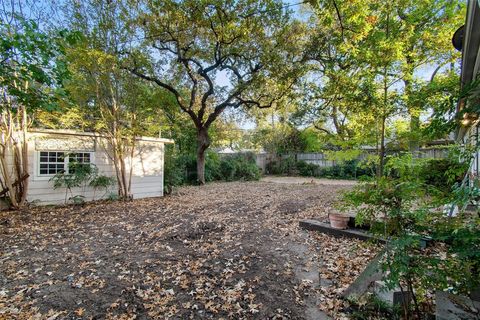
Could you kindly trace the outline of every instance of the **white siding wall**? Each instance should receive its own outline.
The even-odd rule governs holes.
[[[139,198],[154,197],[163,195],[163,181],[164,159],[164,144],[156,142],[138,141],[136,151],[134,155],[133,162],[132,188],[133,198]]]
[[[138,141],[136,150],[133,160],[132,192],[135,198],[163,196],[163,161],[164,143],[158,142]],[[48,177],[43,177],[39,176],[38,165],[38,152],[42,150],[35,150],[35,140],[39,138],[68,139],[73,137],[54,134],[31,133],[29,139],[29,166],[30,180],[28,196],[28,201],[33,201],[40,204],[56,204],[63,203],[65,199],[65,188],[53,190],[53,184]],[[94,137],[82,137],[82,139],[89,139],[95,141],[95,150],[92,154],[91,162],[95,164],[99,170],[99,174],[115,177],[115,171],[113,163],[105,149],[106,144],[104,138]],[[96,192],[88,186],[84,188],[76,188],[72,190],[74,195],[83,195],[87,201],[99,198],[104,195],[105,190],[97,190]],[[116,193],[118,189],[114,185],[110,190]],[[67,198],[73,196],[68,193]]]

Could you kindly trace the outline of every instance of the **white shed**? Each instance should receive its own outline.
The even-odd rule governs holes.
[[[29,185],[27,197],[27,201],[43,204],[54,204],[63,203],[65,199],[65,189],[54,189],[51,179],[56,173],[62,170],[68,170],[68,165],[72,158],[80,162],[88,162],[94,164],[98,169],[99,173],[106,176],[115,177],[115,168],[108,150],[106,138],[96,133],[50,130],[32,130],[28,132],[29,151]],[[132,160],[133,170],[131,186],[133,197],[138,198],[163,196],[164,168],[164,144],[173,143],[173,140],[161,138],[139,137],[136,141],[136,147]],[[95,191],[92,187],[74,188],[72,194],[83,196],[86,201],[97,199],[102,196],[101,192]],[[116,187],[112,187],[112,191],[116,191]]]

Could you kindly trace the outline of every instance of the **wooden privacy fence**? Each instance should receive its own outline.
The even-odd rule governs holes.
[[[333,160],[329,160],[325,154],[323,153],[300,153],[295,155],[297,161],[304,161],[308,163],[314,164],[320,167],[332,167],[336,165],[338,161]]]
[[[441,159],[445,158],[448,156],[448,152],[449,150],[445,148],[433,148],[435,149],[430,148],[428,149],[420,149],[419,156],[419,158]]]
[[[299,153],[293,154],[277,155],[269,153],[259,153],[255,154],[256,163],[259,168],[264,172],[268,164],[274,161],[280,161],[287,158],[293,157],[297,161],[304,161],[324,168],[328,167],[332,167],[340,163],[337,161],[329,159],[325,153],[318,152],[316,153]],[[442,159],[447,157],[448,153],[448,149],[444,148],[421,148],[418,153],[418,157],[424,159]],[[358,157],[359,160],[364,159],[367,153],[375,154],[375,151],[367,151]]]

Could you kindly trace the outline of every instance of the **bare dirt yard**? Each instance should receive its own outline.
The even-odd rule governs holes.
[[[342,311],[349,304],[337,298],[376,253],[375,247],[356,240],[338,239],[301,230],[297,225],[301,218],[325,217],[341,191],[351,186],[339,184],[252,182],[211,183],[201,187],[183,187],[171,196],[125,202],[99,202],[77,207],[41,207],[22,212],[0,212],[0,319],[275,319],[315,319],[342,318]]]

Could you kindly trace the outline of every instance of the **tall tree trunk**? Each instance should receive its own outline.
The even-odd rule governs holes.
[[[205,184],[205,152],[210,145],[210,141],[208,133],[208,128],[202,127],[197,130],[197,179],[198,183],[202,185]]]
[[[131,182],[127,181],[129,176],[129,172],[127,172],[127,168],[125,156],[125,150],[126,146],[124,145],[120,145],[120,148],[122,148],[123,152],[121,152],[121,158],[119,159],[120,163],[122,181],[123,191],[123,199],[128,200],[132,198],[130,190],[130,183]],[[123,141],[122,141],[121,143],[127,143]],[[130,162],[132,161],[131,159]]]
[[[23,106],[18,106],[18,112],[14,117],[8,108],[1,116],[1,129],[2,133],[0,139],[0,176],[2,181],[1,185],[7,189],[7,195],[10,201],[11,208],[18,209],[25,205],[27,201],[28,183],[28,151],[27,130],[28,122],[26,110]]]
[[[380,138],[380,143],[378,155],[379,157],[379,164],[377,170],[377,177],[382,177],[384,173],[385,155],[385,125],[386,119],[385,115],[382,115],[381,120],[381,126],[380,131],[381,129]]]
[[[386,121],[390,111],[389,109],[388,92],[389,88],[388,79],[388,68],[386,63],[383,68],[383,101],[381,111],[380,146],[378,154],[379,158],[379,165],[377,169],[377,177],[380,178],[384,175],[385,155],[386,154],[385,141]],[[389,29],[390,31],[389,24],[389,10],[387,14],[386,33],[386,38],[389,39]]]
[[[410,133],[409,150],[412,154],[414,157],[418,157],[418,155],[420,147],[420,143],[418,135],[419,135],[420,125],[420,119],[416,111],[412,111],[414,112],[409,112],[410,114]]]
[[[112,150],[112,158],[115,168],[119,198],[123,200],[132,200],[131,187],[131,179],[133,172],[133,156],[135,145],[135,137],[132,138],[133,140],[132,144],[127,138],[122,137],[120,116],[119,99],[117,89],[109,81],[108,86],[110,96],[107,98],[111,101],[102,109],[102,104],[100,111],[103,119],[108,123],[108,141]],[[102,97],[99,88],[100,86],[97,82],[97,97],[99,101],[102,101]],[[130,160],[127,166],[127,158],[130,157]]]
[[[27,108],[23,107],[22,114],[22,126],[21,130],[22,138],[21,136],[22,142],[21,140],[22,151],[21,155],[22,159],[22,172],[18,175],[19,183],[21,180],[21,191],[20,204],[22,205],[26,203],[27,199],[29,183],[29,178],[23,180],[24,176],[28,176],[28,165],[29,167],[28,158],[28,141],[27,132],[28,122],[26,109]]]
[[[388,105],[388,86],[387,69],[388,68],[384,67],[383,82],[383,101],[381,113],[380,136],[380,143],[378,155],[379,157],[379,164],[377,170],[377,177],[382,177],[384,173],[385,156],[386,150],[385,145],[385,141],[386,121],[389,110]]]
[[[418,154],[420,143],[419,138],[420,120],[418,106],[413,96],[413,76],[414,70],[413,65],[414,61],[411,57],[407,55],[406,60],[406,65],[403,78],[404,82],[404,89],[406,97],[407,103],[407,108],[410,118],[409,150],[415,158]]]
[[[20,207],[17,201],[15,194],[13,185],[13,181],[12,181],[8,163],[7,158],[8,147],[2,146],[2,151],[0,159],[1,169],[2,174],[6,188],[8,189],[8,193],[11,207],[15,209],[19,209]]]
[[[410,123],[409,146],[409,150],[415,158],[417,156],[420,147],[419,134],[420,126],[420,122],[419,111],[416,105],[412,96],[413,92],[412,91],[412,86],[411,81],[405,80],[404,82],[405,86],[405,90],[407,98],[407,108],[410,118]]]

